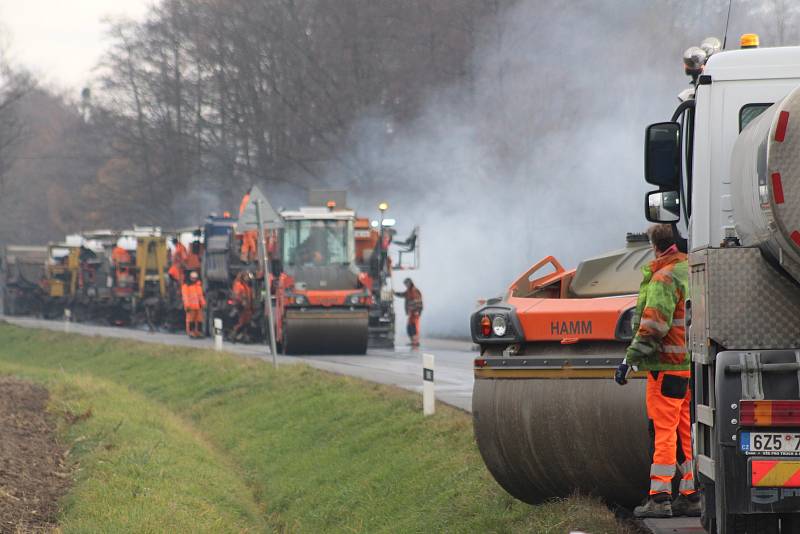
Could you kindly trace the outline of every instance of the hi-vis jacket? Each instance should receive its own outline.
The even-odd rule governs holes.
[[[202,284],[199,280],[193,283],[183,284],[182,289],[182,298],[185,310],[198,310],[202,309],[206,306],[206,302],[203,291]]]
[[[637,366],[642,370],[690,370],[690,361],[685,342],[685,300],[688,290],[688,264],[686,254],[674,250],[661,256],[642,268],[643,276],[633,320],[634,337],[626,352],[626,360],[628,364]]]

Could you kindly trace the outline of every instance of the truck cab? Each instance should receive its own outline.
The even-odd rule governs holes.
[[[800,532],[800,350],[800,234],[793,224],[800,223],[800,168],[796,172],[792,157],[800,147],[800,67],[800,47],[760,48],[752,45],[754,36],[748,35],[741,41],[749,45],[740,50],[718,51],[713,45],[688,50],[683,59],[693,82],[670,121],[649,126],[646,133],[645,174],[647,182],[659,187],[645,196],[645,217],[652,222],[671,223],[684,238],[689,253],[690,293],[687,303],[687,344],[693,359],[694,444],[696,477],[703,492],[703,525],[709,532]]]

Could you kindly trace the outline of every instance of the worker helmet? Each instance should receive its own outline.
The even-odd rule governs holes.
[[[249,281],[254,279],[254,277],[253,273],[249,271],[245,271],[243,274],[244,279],[248,280]]]
[[[191,271],[189,275],[190,280],[194,281],[198,280],[199,277],[197,272],[195,271]]]

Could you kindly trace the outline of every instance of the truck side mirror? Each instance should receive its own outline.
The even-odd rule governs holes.
[[[681,165],[681,128],[678,122],[663,122],[652,124],[646,128],[645,145],[645,179],[648,183],[668,189],[677,189],[680,181]]]
[[[658,223],[672,223],[677,222],[680,218],[680,194],[676,191],[652,191],[646,194],[645,201],[645,217],[649,222]]]

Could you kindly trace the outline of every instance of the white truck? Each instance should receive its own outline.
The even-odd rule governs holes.
[[[676,232],[686,235],[690,267],[690,294],[687,300],[688,343],[693,359],[695,475],[703,492],[703,525],[709,532],[732,533],[800,532],[800,47],[758,48],[756,35],[742,35],[742,50],[719,51],[718,40],[708,40],[700,47],[687,50],[683,60],[693,81],[670,121],[651,125],[646,130],[645,181],[659,187],[645,196],[646,218],[653,222],[675,223]]]

